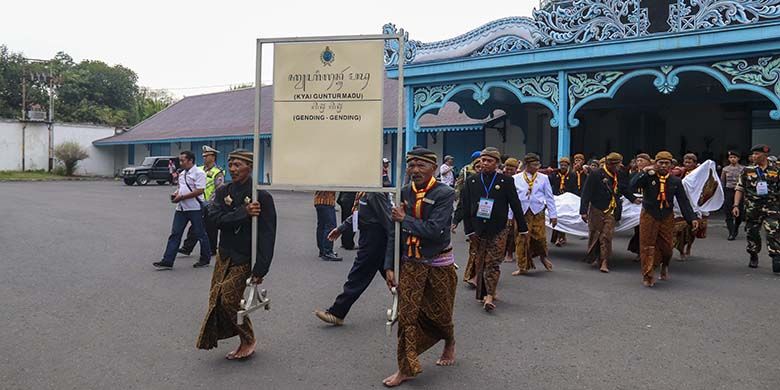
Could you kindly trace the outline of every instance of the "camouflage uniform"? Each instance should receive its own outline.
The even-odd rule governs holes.
[[[462,168],[454,186],[456,194],[456,199],[460,200],[460,193],[464,186],[465,180],[470,176],[476,173],[473,167],[474,165],[474,161]]]
[[[780,262],[780,169],[775,165],[770,163],[764,171],[755,166],[746,167],[740,176],[736,190],[742,192],[743,196],[745,227],[747,234],[747,252],[753,256],[760,252],[762,245],[760,232],[762,227],[767,232],[767,245],[769,254],[773,259],[773,263]],[[757,186],[760,181],[767,181],[768,194],[760,197],[757,192]]]

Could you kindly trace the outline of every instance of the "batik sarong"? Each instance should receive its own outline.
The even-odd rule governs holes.
[[[499,233],[498,234],[482,237],[473,234],[470,242],[474,251],[475,268],[477,279],[477,285],[476,298],[481,300],[487,295],[495,296],[498,282],[500,277],[500,266],[503,261],[507,235]]]
[[[517,264],[518,268],[521,272],[525,272],[531,269],[535,269],[533,258],[538,257],[546,258],[548,254],[548,249],[546,239],[545,211],[542,211],[538,214],[533,214],[530,210],[525,213],[525,219],[529,230],[528,234],[522,235],[518,234],[516,237],[516,246]]]
[[[640,243],[641,253],[640,253],[642,273],[643,277],[648,278],[654,274],[654,269],[661,264],[668,266],[673,252],[673,238],[675,227],[675,223],[672,214],[660,220],[655,218],[648,213],[642,211],[640,218]]]
[[[448,342],[454,341],[453,311],[457,282],[457,276],[454,265],[438,267],[411,260],[402,262],[399,278],[398,346],[397,355],[399,370],[403,375],[415,376],[422,372],[418,356],[432,347],[441,340]]]
[[[678,250],[682,254],[684,254],[687,246],[692,245],[696,238],[691,226],[682,218],[675,218],[673,223],[674,235],[674,248]]]
[[[243,294],[246,287],[246,281],[251,275],[250,264],[232,265],[229,258],[224,258],[217,254],[210,290],[208,310],[197,341],[197,349],[208,349],[217,348],[217,341],[240,335],[243,340],[255,340],[251,322],[248,317],[244,318],[243,325],[237,325],[237,313],[240,309],[240,302],[243,298]]]
[[[616,222],[614,217],[611,213],[607,213],[595,207],[590,207],[588,215],[589,240],[586,261],[591,262],[596,261],[599,265],[607,261],[611,255],[612,251],[612,241]]]

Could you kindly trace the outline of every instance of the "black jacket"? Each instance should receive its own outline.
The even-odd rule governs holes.
[[[549,176],[554,195],[560,195],[567,192],[580,196],[588,175],[584,172],[580,173],[579,184],[578,183],[577,173],[573,171],[569,171],[565,177],[564,189],[562,192],[560,189],[561,176],[557,173]]]
[[[358,201],[358,229],[368,229],[379,228],[389,232],[391,223],[391,205],[389,196],[385,193],[366,192]],[[345,219],[338,229],[342,234],[353,229],[353,224],[354,212],[349,218]]]
[[[462,216],[466,235],[473,233],[483,236],[492,236],[498,234],[506,228],[509,209],[512,209],[520,233],[528,230],[523,211],[513,178],[497,173],[494,181],[492,175],[476,174],[471,176],[467,179],[461,192]],[[477,217],[480,199],[486,196],[494,201],[490,220]],[[493,184],[486,195],[485,187],[490,185],[492,180]]]
[[[598,209],[604,211],[608,210],[612,195],[612,189],[615,182],[601,168],[588,175],[587,179],[585,182],[581,196],[580,214],[587,214],[590,205]],[[614,213],[615,219],[619,221],[622,215],[622,201],[621,197],[625,196],[629,201],[633,202],[637,199],[629,189],[629,177],[624,171],[618,172],[618,189],[616,195],[617,207]]]
[[[455,198],[454,189],[438,181],[427,193],[423,201],[422,212],[422,219],[415,218],[407,208],[406,217],[401,223],[401,254],[407,253],[407,247],[406,242],[409,235],[419,236],[421,242],[420,247],[421,255],[427,259],[434,258],[451,246],[451,229],[453,209]],[[394,263],[394,238],[395,224],[391,224],[391,229],[388,235],[388,249],[385,260],[385,270],[393,269]],[[410,184],[402,188],[401,198],[409,207],[413,207],[415,199]]]
[[[658,201],[658,197],[660,189],[660,182],[657,175],[651,175],[643,172],[634,176],[631,181],[630,186],[632,192],[642,191],[643,195],[643,210],[657,219],[661,219],[673,213],[673,198],[676,199],[685,220],[690,224],[696,217],[683,186],[682,180],[678,177],[670,175],[666,180],[665,188],[667,203],[664,205]]]
[[[208,219],[221,230],[219,246],[220,256],[228,257],[233,265],[251,263],[251,233],[252,219],[246,211],[245,207],[248,200],[251,200],[253,179],[251,178],[243,184],[235,182],[228,183],[217,189],[214,200],[208,207]],[[261,209],[258,219],[257,260],[252,271],[253,276],[264,277],[268,272],[273,257],[276,233],[276,213],[274,201],[269,192],[260,190],[257,194]]]

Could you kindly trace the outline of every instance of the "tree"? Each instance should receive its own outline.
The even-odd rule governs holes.
[[[33,103],[49,108],[50,74],[54,77],[54,120],[64,122],[79,122],[101,124],[116,126],[132,126],[170,105],[175,100],[167,91],[143,89],[137,85],[138,78],[135,72],[121,65],[111,66],[101,61],[85,60],[77,63],[66,53],[60,52],[47,62],[32,62],[26,59],[22,53],[11,52],[7,47],[0,45],[0,118],[21,118],[22,100],[22,81],[25,80],[27,110]]]
[[[93,61],[85,60],[66,69],[61,77],[61,84],[58,88],[55,106],[56,118],[61,121],[73,122],[102,123],[117,126],[125,126],[137,123],[138,119],[135,109],[136,94],[138,93],[137,76],[133,71],[120,65],[110,66],[100,61]]]
[[[48,94],[45,80],[40,80],[32,76],[41,72],[41,64],[32,64],[27,61],[21,53],[17,53],[11,52],[5,45],[0,45],[0,117],[9,118],[20,118],[22,106],[22,80],[26,77],[27,103],[27,109],[32,104],[37,103],[48,107]]]
[[[83,160],[89,157],[88,153],[79,143],[72,141],[67,141],[56,146],[54,150],[54,154],[57,159],[62,162],[65,168],[65,172],[66,176],[72,176],[75,171],[79,161]]]
[[[153,90],[142,86],[136,96],[136,117],[138,122],[142,121],[148,118],[171,105],[174,101],[174,97],[164,90]]]

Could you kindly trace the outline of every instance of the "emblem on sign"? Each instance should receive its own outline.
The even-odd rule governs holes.
[[[327,45],[324,50],[321,54],[320,58],[324,66],[329,66],[334,62],[335,58],[335,54]]]

